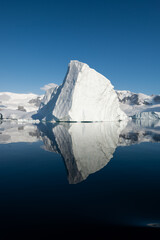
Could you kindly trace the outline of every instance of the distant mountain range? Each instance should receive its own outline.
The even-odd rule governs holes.
[[[128,91],[122,90],[124,91],[116,91],[120,102],[124,104],[133,105],[149,105],[160,104],[160,95],[148,95],[141,93],[135,93]]]
[[[129,116],[131,116],[137,118],[141,118],[145,117],[152,118],[152,114],[154,115],[159,112],[160,112],[160,95],[148,95],[141,93],[134,93],[129,91],[125,91],[116,91],[120,104],[120,108]]]
[[[37,111],[44,96],[45,95],[39,95],[31,93],[27,94],[22,94],[7,92],[0,92],[0,112],[3,116],[5,118],[16,119],[25,117],[31,115]]]

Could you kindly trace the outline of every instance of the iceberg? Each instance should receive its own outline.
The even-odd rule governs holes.
[[[47,88],[44,96],[40,104],[39,109],[40,109],[44,106],[49,102],[52,97],[53,99],[53,97],[57,92],[57,90],[59,86],[55,84],[51,83],[53,84],[45,85],[49,88],[48,89]]]
[[[50,121],[116,121],[123,120],[127,118],[126,114],[120,109],[119,105],[119,101],[116,93],[110,81],[102,75],[91,68],[86,64],[75,60],[70,62],[67,73],[62,85],[57,88],[53,89],[53,92],[48,92],[50,99],[50,101],[46,95],[47,102],[44,106],[40,108],[37,114],[33,117],[41,120]]]

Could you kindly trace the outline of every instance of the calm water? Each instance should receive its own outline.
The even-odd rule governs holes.
[[[72,230],[90,226],[94,227],[101,226],[140,227],[159,228],[160,222],[160,124],[133,122],[128,124],[110,123],[86,123],[60,124],[18,125],[14,122],[2,122],[0,125],[0,225],[2,230],[15,229],[44,228],[57,229],[70,228]]]

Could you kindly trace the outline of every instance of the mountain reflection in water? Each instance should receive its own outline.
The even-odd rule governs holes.
[[[20,125],[15,122],[1,122],[0,129],[0,144],[23,142],[35,142],[40,140],[43,141],[44,145],[43,149],[60,154],[62,157],[68,173],[68,180],[70,184],[76,184],[86,179],[89,175],[98,171],[108,164],[118,146],[129,146],[133,144],[138,144],[144,142],[160,142],[160,121],[153,122],[147,121],[130,121],[128,122],[107,122],[85,123],[62,123],[58,124],[46,123],[41,123],[37,125],[27,124],[29,125],[22,124]]]
[[[113,154],[118,144],[119,136],[121,129],[120,123],[116,122],[117,123],[76,123],[60,124],[56,125],[48,124],[47,125],[41,124],[37,126],[41,134],[42,139],[45,145],[45,149],[51,151],[55,152],[60,153],[63,159],[68,172],[68,179],[69,183],[76,183],[80,182],[85,179],[91,174],[98,171],[106,165],[110,160],[113,156]]]
[[[6,237],[3,239],[9,239],[13,238],[13,231],[22,233],[20,239],[24,239],[24,235],[29,234],[28,240],[33,235],[31,230],[35,230],[35,239],[42,235],[46,238],[46,234],[50,235],[52,232],[54,240],[56,231],[58,237],[68,231],[69,235],[66,238],[71,236],[75,238],[81,234],[80,239],[96,239],[103,239],[109,236],[109,239],[119,239],[119,230],[121,229],[124,239],[124,234],[126,234],[126,228],[131,229],[131,233],[137,235],[132,239],[136,239],[139,234],[139,229],[142,229],[140,239],[144,239],[144,232],[148,238],[148,231],[152,233],[159,230],[160,222],[160,210],[159,206],[160,198],[160,163],[159,159],[160,151],[160,122],[142,121],[138,121],[103,123],[60,123],[62,124],[41,123],[37,125],[29,124],[19,124],[15,121],[6,122],[2,121],[0,125],[0,188],[1,194],[0,203],[1,209],[0,226],[1,234],[11,234],[11,237]],[[116,238],[110,238],[110,234],[116,235]],[[68,173],[68,182],[66,176],[66,168]],[[126,239],[131,239],[129,234]],[[136,227],[138,235],[135,234]],[[149,239],[153,239],[153,235]]]

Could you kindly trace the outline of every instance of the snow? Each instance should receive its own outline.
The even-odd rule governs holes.
[[[153,103],[153,96],[149,96],[145,94],[141,93],[135,93],[128,91],[124,90],[122,91],[116,91],[117,94],[120,102],[124,103],[122,104],[135,105],[149,105]]]
[[[45,95],[39,95],[31,93],[27,94],[20,94],[8,92],[0,92],[0,118],[16,120],[20,122],[37,122],[42,120],[45,121],[74,121],[78,122],[89,121],[95,122],[96,121],[117,121],[132,118],[143,119],[150,119],[155,120],[159,118],[160,108],[160,95],[151,95],[151,96],[141,93],[136,93],[124,90],[122,91],[115,91],[110,81],[102,75],[91,68],[87,64],[77,61],[71,61],[69,65],[67,73],[62,85],[59,86],[53,83],[49,83],[40,89],[46,90]]]
[[[32,93],[26,94],[22,94],[7,92],[0,92],[0,108],[1,110],[5,109],[16,110],[18,109],[18,106],[22,106],[26,112],[36,111],[38,109],[38,105],[37,107],[36,102],[39,100],[37,99],[38,97],[40,101],[42,99],[43,95],[37,95]],[[36,101],[33,101],[34,100]]]
[[[39,122],[39,120],[37,119],[33,119],[32,116],[33,115],[37,113],[37,111],[31,112],[27,112],[29,113],[25,112],[16,110],[5,109],[2,111],[1,112],[3,116],[3,119],[8,119],[20,122],[33,122],[31,123]]]
[[[36,117],[47,121],[115,121],[122,120],[127,118],[123,111],[120,109],[117,95],[110,81],[102,75],[89,67],[87,64],[76,61],[71,61],[69,65],[67,74],[62,85],[57,88],[56,92],[53,96],[49,93],[51,97],[50,101],[44,107],[40,109]]]
[[[15,120],[16,119],[20,120],[23,119],[33,121],[32,119],[32,115],[36,113],[39,107],[41,100],[43,97],[43,95],[37,95],[32,93],[26,94],[20,94],[8,92],[0,92],[0,112],[3,116],[4,119],[11,119]]]
[[[120,102],[120,107],[127,115],[132,117],[135,118],[150,118],[155,119],[155,117],[160,111],[160,96],[158,95],[152,95],[150,96],[145,94],[139,93],[134,93],[129,91],[125,91],[116,91]]]

